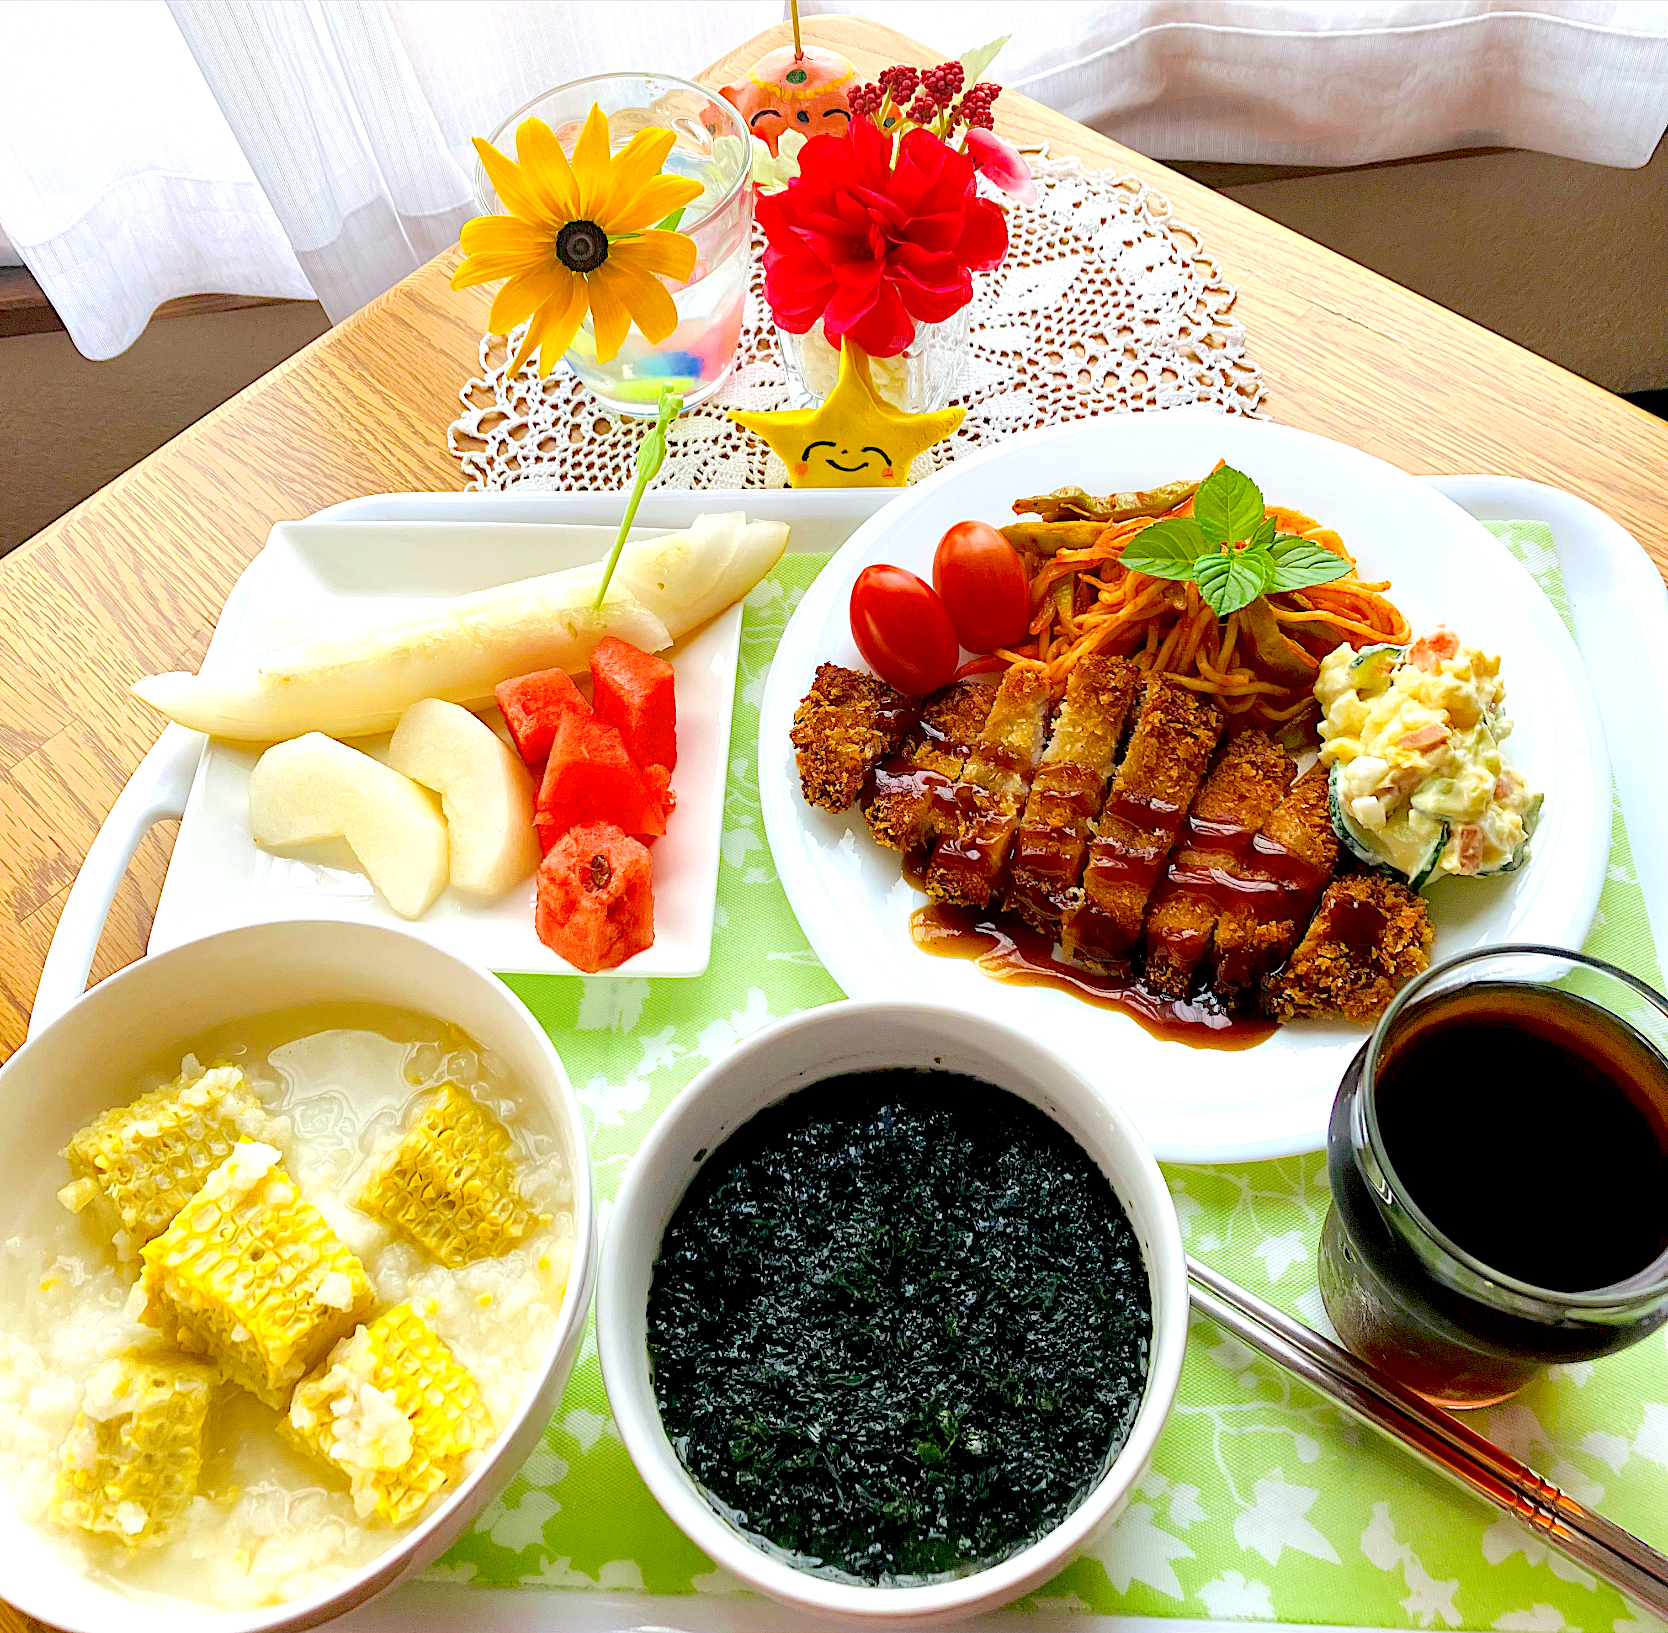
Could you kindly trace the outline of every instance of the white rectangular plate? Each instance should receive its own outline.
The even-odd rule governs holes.
[[[412,614],[440,599],[596,560],[612,543],[613,529],[533,522],[317,519],[279,525],[230,596],[205,662],[205,670],[240,665],[308,634],[349,631]],[[420,920],[401,920],[377,893],[339,840],[274,855],[255,846],[249,835],[246,792],[259,750],[212,740],[205,749],[186,808],[152,933],[153,952],[236,922],[319,916],[395,924],[493,970],[509,973],[573,973],[573,967],[540,942],[534,931],[534,879],[528,878],[496,902],[479,903],[448,889]],[[672,783],[679,799],[665,835],[652,845],[656,941],[607,975],[698,977],[709,963],[733,695],[742,611],[738,604],[667,652],[676,675],[679,757]],[[375,755],[387,747],[385,736],[357,743]],[[508,740],[496,709],[482,716]]]
[[[611,541],[624,497],[614,492],[551,494],[524,491],[510,494],[391,494],[346,501],[302,522],[280,524],[229,595],[205,659],[205,669],[234,665],[317,631],[345,629],[416,610],[427,601],[600,558]],[[230,925],[269,919],[323,916],[393,923],[503,973],[576,973],[535,938],[532,921],[532,880],[484,908],[446,892],[421,921],[396,917],[339,848],[317,847],[280,857],[261,852],[247,835],[247,782],[256,754],[232,745],[208,742],[197,767],[149,940],[154,952]],[[666,834],[652,846],[656,916],[655,946],[604,975],[698,977],[709,963],[741,608],[737,606],[668,653],[677,676],[679,763],[672,782],[679,800]],[[890,489],[729,492],[660,490],[644,495],[637,534],[686,526],[699,514],[733,508],[790,525],[789,550],[831,552],[896,493]],[[549,526],[596,529],[561,545]]]

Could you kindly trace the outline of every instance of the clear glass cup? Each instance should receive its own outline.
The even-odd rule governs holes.
[[[1668,1321],[1668,1196],[1659,1189],[1668,1142],[1668,1000],[1631,975],[1585,955],[1551,947],[1514,945],[1476,950],[1427,971],[1398,995],[1346,1072],[1331,1115],[1327,1155],[1332,1201],[1319,1246],[1319,1281],[1327,1314],[1344,1345],[1427,1398],[1452,1409],[1489,1405],[1515,1394],[1547,1364],[1590,1360],[1636,1342]],[[1625,1081],[1633,1086],[1615,1108],[1603,1085]],[[1452,1073],[1428,1072],[1431,1060],[1454,1062]],[[1551,1287],[1525,1276],[1525,1266],[1541,1268]],[[1565,1051],[1575,1035],[1591,1053]]]
[[[670,383],[683,394],[686,407],[707,399],[721,386],[733,365],[748,288],[753,202],[750,143],[743,117],[730,103],[694,83],[663,74],[606,74],[570,82],[543,93],[508,116],[491,136],[492,144],[513,159],[515,128],[529,116],[547,121],[569,155],[593,103],[608,117],[612,149],[617,153],[639,129],[671,128],[677,137],[663,171],[701,180],[705,191],[684,212],[676,228],[695,240],[698,259],[689,281],[669,285],[678,310],[679,326],[667,339],[652,345],[634,324],[618,354],[605,364],[597,359],[592,320],[588,315],[564,360],[607,407],[626,416],[654,417],[662,384]],[[485,213],[505,212],[478,160],[474,188]]]
[[[870,358],[871,375],[879,395],[903,412],[932,412],[945,407],[960,387],[970,351],[970,307],[965,307],[941,323],[917,323],[915,338],[903,352],[888,358]],[[825,337],[821,320],[802,336],[777,328],[777,347],[790,385],[789,407],[801,410],[819,405],[833,389],[838,377],[840,353]]]

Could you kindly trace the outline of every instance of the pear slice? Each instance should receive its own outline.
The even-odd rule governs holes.
[[[265,750],[250,776],[249,822],[255,843],[266,848],[290,847],[337,837],[344,839],[362,868],[396,913],[409,920],[423,915],[447,885],[448,875],[448,836],[446,823],[431,798],[417,783],[366,754],[318,733],[309,733]]]
[[[457,890],[494,900],[534,872],[541,859],[534,824],[534,790],[527,768],[484,722],[461,706],[434,697],[416,702],[403,713],[388,749],[387,764],[440,795],[449,835],[450,882]]]

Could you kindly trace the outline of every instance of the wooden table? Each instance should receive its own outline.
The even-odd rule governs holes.
[[[162,724],[127,693],[139,674],[197,667],[226,594],[273,524],[361,494],[462,487],[444,437],[476,362],[491,292],[448,290],[457,250],[443,254],[170,443],[0,562],[0,1060],[21,1044],[40,968],[70,884],[102,818]],[[1668,426],[1550,363],[1038,104],[1009,93],[997,105],[1003,134],[1138,176],[1163,191],[1240,292],[1236,312],[1267,382],[1271,417],[1348,442],[1416,473],[1501,472],[1541,479],[1594,501],[1630,529],[1668,572]],[[94,973],[102,977],[143,953],[172,838],[158,829],[145,843],[117,900]],[[930,62],[926,49],[873,21],[832,17],[808,20],[806,36],[849,54],[866,74],[892,61]],[[784,24],[745,44],[702,77],[723,84],[788,35]],[[23,1625],[0,1604],[0,1633]]]

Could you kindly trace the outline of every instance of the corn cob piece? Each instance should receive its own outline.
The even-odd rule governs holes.
[[[447,1082],[365,1184],[357,1205],[415,1243],[443,1265],[453,1268],[509,1250],[546,1219],[529,1212],[518,1191],[513,1143],[507,1130],[469,1094]]]
[[[294,1384],[370,1310],[374,1295],[362,1263],[338,1238],[315,1207],[301,1197],[272,1146],[240,1142],[164,1232],[143,1249],[140,1285],[146,1299],[143,1320],[170,1333],[183,1348],[210,1355],[226,1377],[281,1410]]]
[[[279,1429],[288,1439],[348,1479],[357,1515],[399,1526],[415,1518],[431,1497],[456,1483],[468,1453],[486,1444],[493,1433],[490,1417],[473,1379],[441,1339],[408,1304],[392,1308],[336,1345],[324,1365],[299,1385]]]
[[[203,1462],[205,1424],[218,1380],[212,1368],[184,1360],[127,1356],[107,1362],[89,1380],[76,1421],[65,1442],[50,1511],[57,1520],[93,1533],[108,1533],[132,1548],[159,1541],[194,1498]]]
[[[183,1073],[174,1083],[142,1095],[126,1106],[111,1108],[73,1136],[63,1154],[75,1179],[58,1193],[60,1201],[74,1213],[90,1208],[94,1221],[126,1261],[136,1258],[144,1244],[162,1233],[240,1139],[270,1141],[283,1130],[266,1112],[237,1067],[218,1067],[189,1080]]]

